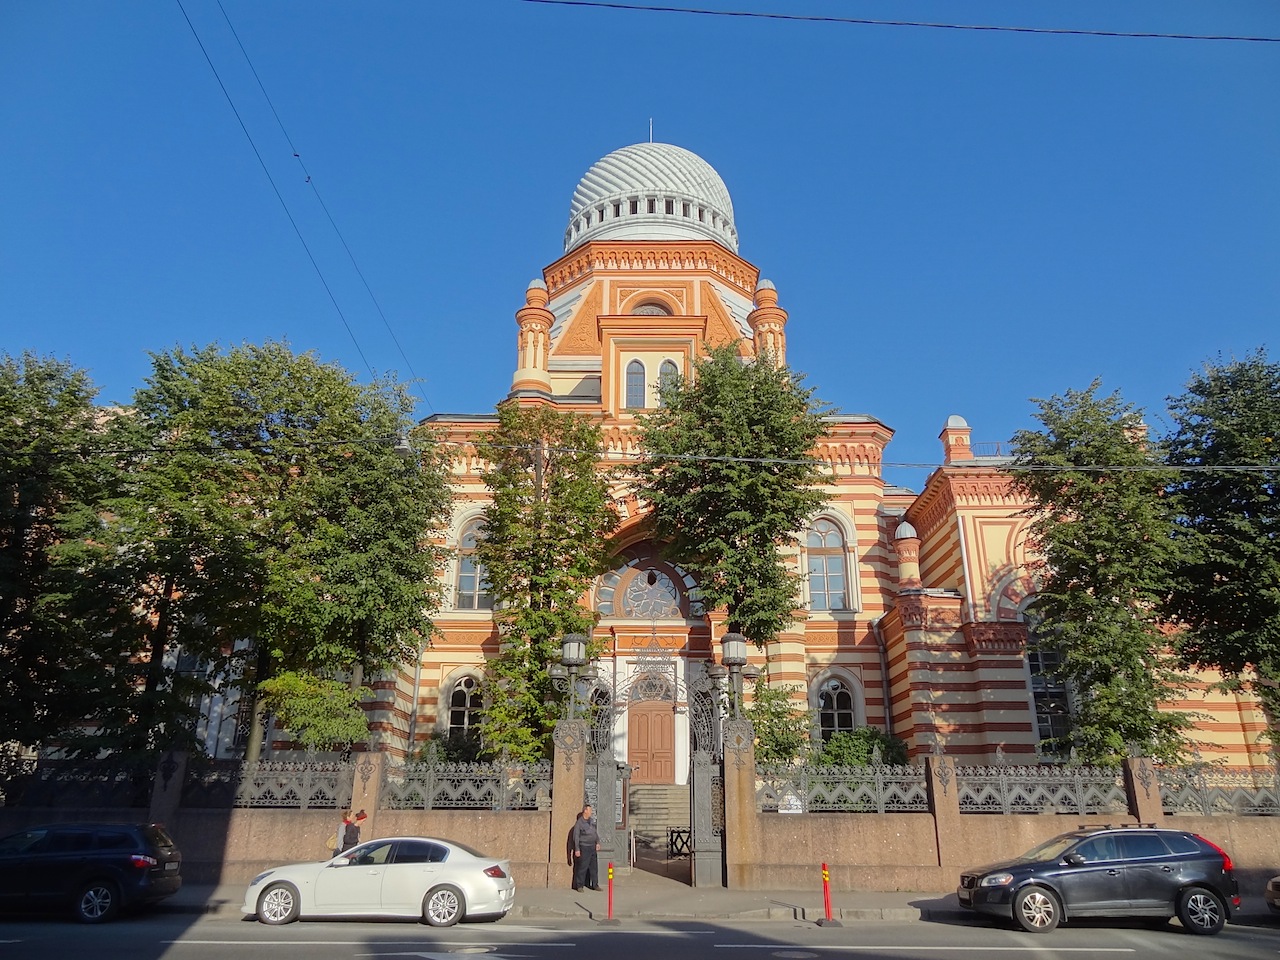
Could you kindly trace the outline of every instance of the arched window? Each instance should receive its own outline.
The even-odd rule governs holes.
[[[1072,725],[1070,690],[1060,671],[1063,658],[1061,651],[1036,628],[1036,618],[1027,614],[1028,636],[1027,656],[1035,712],[1040,753],[1047,757],[1065,757],[1069,754]]]
[[[810,609],[814,611],[847,610],[847,592],[844,539],[838,527],[828,519],[819,519],[811,526],[807,536],[807,564],[810,598]]]
[[[824,680],[819,691],[818,702],[818,714],[822,741],[829,740],[836,732],[852,732],[856,725],[856,714],[853,693],[846,682],[839,678],[834,677]]]
[[[449,722],[448,735],[471,736],[477,735],[483,704],[478,681],[472,676],[464,676],[455,683],[449,699]]]
[[[458,568],[455,601],[455,609],[493,609],[493,601],[484,569],[475,557],[477,540],[482,530],[482,522],[477,520],[469,523],[464,528],[458,542]]]
[[[662,571],[651,569],[639,573],[631,580],[621,598],[620,609],[621,616],[645,619],[673,618],[681,616],[679,591],[670,577]]]
[[[626,386],[625,407],[629,409],[639,409],[645,407],[645,366],[638,360],[632,360],[628,365],[626,371]]]
[[[663,392],[673,387],[679,377],[679,373],[678,368],[674,361],[668,359],[663,361],[660,367],[658,380],[659,392],[659,396],[658,401],[660,406],[665,405],[662,398]]]

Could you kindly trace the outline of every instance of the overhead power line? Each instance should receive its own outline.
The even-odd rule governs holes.
[[[376,375],[319,265],[268,168],[234,101],[181,0],[175,0],[220,88],[223,93],[267,179],[322,285],[372,379],[376,379]]]
[[[248,66],[288,145],[316,199],[361,281],[406,367],[419,394],[433,414],[434,409],[422,388],[421,383],[388,319],[357,261],[354,254],[320,194],[315,181],[288,132],[252,61],[222,3],[218,0],[218,6]]]
[[[1146,464],[1079,465],[1015,464],[1010,457],[991,460],[958,461],[950,463],[881,461],[880,467],[936,470],[942,468],[998,470],[1002,472],[1081,473],[1128,473],[1159,472],[1185,474],[1206,473],[1280,474],[1280,464],[1171,465],[1158,463]],[[105,455],[125,457],[157,453],[267,453],[284,448],[316,448],[379,444],[392,449],[400,438],[390,436],[316,440],[284,438],[274,442],[248,442],[232,444],[166,444],[140,447],[97,449],[83,446],[44,450],[22,450],[0,449],[0,456],[46,456],[51,457]],[[536,444],[492,444],[485,441],[434,439],[423,442],[425,446],[452,447],[486,446],[496,450],[522,450],[531,452],[594,455],[605,461],[623,462],[651,458],[649,454],[593,450],[574,447],[557,447]],[[713,462],[779,466],[823,466],[827,462],[817,458],[800,459],[699,454],[672,454],[655,458],[685,462]]]
[[[700,8],[607,2],[603,0],[521,0],[519,2],[561,6],[595,8],[654,13],[672,13],[708,16],[856,25],[907,27],[954,30],[1140,39],[1162,39],[1280,43],[1280,37],[1118,31],[1063,28],[1052,28],[1006,25],[875,19],[746,11],[731,11]]]

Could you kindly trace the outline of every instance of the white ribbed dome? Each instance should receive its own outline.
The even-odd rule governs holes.
[[[565,239],[565,252],[591,240],[711,240],[737,253],[738,243],[731,199],[724,182],[712,166],[692,152],[667,143],[640,143],[616,150],[594,164],[581,179],[574,192]]]

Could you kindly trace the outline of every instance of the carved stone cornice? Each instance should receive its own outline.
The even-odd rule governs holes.
[[[957,504],[963,507],[984,507],[993,506],[1019,508],[1026,505],[1023,498],[1013,496],[1012,477],[1003,473],[991,473],[979,476],[966,476],[963,472],[950,475],[950,485]]]
[[[944,485],[936,485],[931,482],[906,512],[905,518],[916,530],[922,540],[929,537],[944,525],[955,512],[956,504],[953,493],[949,487]]]
[[[992,655],[1019,656],[1025,651],[1027,632],[1025,624],[1010,622],[971,622],[963,624],[962,628],[967,647],[972,655]]]
[[[668,271],[695,271],[714,274],[720,279],[735,287],[744,297],[753,298],[760,270],[712,241],[650,242],[620,241],[595,241],[578,247],[545,269],[543,274],[548,290],[552,294],[599,271],[614,273]]]
[[[915,630],[952,633],[961,627],[962,599],[957,596],[910,591],[897,594],[894,604],[904,630]]]

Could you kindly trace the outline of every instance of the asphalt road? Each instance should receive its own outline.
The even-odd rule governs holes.
[[[79,957],[130,960],[368,960],[372,958],[418,958],[454,960],[460,955],[486,955],[496,960],[556,960],[567,957],[618,960],[868,960],[989,960],[996,958],[1039,960],[1156,960],[1181,955],[1192,960],[1274,960],[1280,952],[1280,926],[1270,922],[1247,925],[1233,924],[1217,937],[1194,937],[1172,924],[1158,930],[1136,923],[1078,923],[1041,936],[985,923],[861,922],[838,928],[797,921],[644,923],[631,920],[613,927],[591,922],[512,922],[466,924],[439,930],[412,923],[306,922],[278,928],[224,918],[153,914],[125,918],[105,926],[90,927],[55,918],[23,919],[0,916],[0,956],[7,960],[74,960]]]

